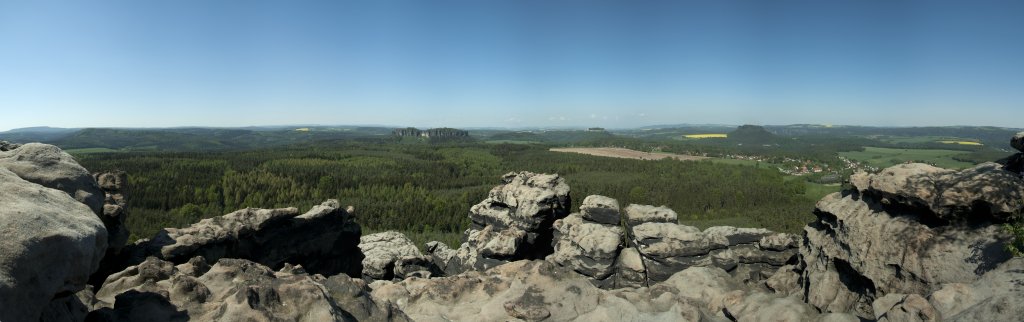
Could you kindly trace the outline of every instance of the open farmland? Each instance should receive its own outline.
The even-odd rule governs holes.
[[[865,147],[863,151],[840,152],[839,155],[862,162],[874,167],[882,168],[906,162],[923,162],[935,165],[939,167],[948,168],[960,169],[972,166],[974,164],[967,162],[959,161],[952,158],[954,156],[969,153],[965,151],[961,151],[934,149],[901,149],[870,147]]]
[[[687,134],[689,135],[684,135],[685,138],[695,139],[716,138],[727,138],[729,134]]]
[[[558,152],[564,152],[585,154],[589,155],[607,157],[622,158],[644,160],[658,160],[668,158],[679,160],[700,160],[709,159],[708,157],[687,155],[667,153],[655,153],[645,152],[622,148],[553,148],[549,151]]]

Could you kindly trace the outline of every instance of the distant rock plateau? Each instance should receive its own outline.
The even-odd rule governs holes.
[[[1020,321],[1024,315],[1024,259],[1013,257],[1004,246],[1014,238],[1002,227],[1024,214],[1024,181],[1021,168],[1024,132],[1011,139],[1011,146],[1022,151],[1010,158],[957,171],[920,164],[902,164],[874,173],[853,174],[849,189],[826,196],[817,203],[814,220],[799,234],[778,233],[763,229],[720,226],[703,229],[679,224],[676,212],[664,206],[621,203],[603,195],[584,196],[578,209],[572,209],[571,188],[559,174],[509,172],[467,215],[471,223],[458,246],[434,241],[420,246],[398,231],[363,235],[352,207],[331,199],[301,213],[295,208],[266,209],[246,208],[179,228],[166,228],[150,238],[129,242],[125,224],[131,199],[128,172],[90,173],[56,146],[34,143],[20,145],[0,143],[0,321],[723,321]]]

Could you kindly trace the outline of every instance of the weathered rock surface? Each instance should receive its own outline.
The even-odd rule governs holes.
[[[755,282],[765,279],[774,274],[776,269],[793,261],[797,253],[795,237],[787,234],[776,234],[763,229],[724,227],[711,227],[702,232],[694,227],[670,223],[648,222],[632,227],[634,241],[647,269],[648,278],[653,281],[663,281],[676,272],[692,266],[715,266],[728,271],[747,282]]]
[[[663,206],[659,207],[648,205],[629,204],[625,209],[626,221],[627,225],[631,227],[650,222],[655,223],[677,223],[678,220],[677,215],[673,210]]]
[[[9,151],[17,148],[21,146],[20,145],[15,143],[11,143],[7,141],[0,140],[0,152],[7,151]]]
[[[619,225],[621,220],[619,205],[618,201],[609,197],[597,195],[590,195],[583,200],[580,206],[580,214],[585,220],[600,224],[615,225]]]
[[[176,321],[184,320],[207,321],[392,321],[409,321],[406,317],[387,302],[378,302],[369,296],[366,284],[361,280],[342,275],[325,278],[319,274],[310,275],[299,266],[287,265],[277,272],[259,264],[241,259],[221,259],[211,266],[207,266],[204,259],[199,258],[180,265],[150,257],[138,265],[110,276],[96,295],[95,310],[88,315],[92,321]]]
[[[125,245],[130,234],[125,223],[127,216],[127,187],[128,183],[127,176],[124,172],[117,171],[94,174],[94,177],[104,194],[104,202],[100,218],[101,218],[108,232],[108,244],[111,251],[116,253]]]
[[[557,220],[554,224],[555,231],[554,252],[547,260],[570,267],[577,272],[597,280],[607,281],[609,285],[615,281],[608,279],[615,271],[615,263],[623,244],[624,235],[621,227],[617,225],[607,225],[589,221],[579,214],[573,214],[565,218]]]
[[[107,233],[101,221],[89,207],[70,197],[68,193],[25,180],[20,175],[5,169],[10,163],[0,165],[0,249],[0,321],[36,321],[49,306],[67,306],[76,300],[73,294],[84,289],[89,276],[97,267],[107,247]],[[15,166],[24,171],[39,169],[22,163],[17,157],[13,157]],[[74,182],[53,177],[54,173],[38,176],[26,175],[35,178],[46,177],[55,182]]]
[[[855,312],[861,317],[874,319],[885,314],[892,319],[905,313],[928,318],[934,314],[913,296],[925,296],[950,283],[971,283],[1011,257],[1002,247],[1009,239],[998,223],[1020,213],[1021,193],[1024,181],[992,164],[983,164],[973,168],[955,172],[925,165],[909,164],[891,167],[876,175],[860,174],[851,179],[858,190],[832,194],[819,201],[816,211],[818,220],[805,227],[805,237],[800,250],[805,267],[802,276],[807,302],[827,312]]]
[[[0,168],[5,168],[27,181],[65,192],[75,199],[89,207],[93,213],[98,215],[102,214],[103,201],[104,195],[90,173],[76,162],[71,155],[64,152],[56,146],[38,143],[29,143],[7,151],[0,151]]]
[[[445,267],[446,273],[455,274],[472,269],[481,270],[519,259],[540,259],[552,253],[553,222],[568,215],[571,202],[569,187],[560,176],[552,174],[539,174],[528,172],[514,172],[503,175],[502,184],[492,189],[485,200],[473,206],[470,211],[471,227],[464,234],[464,242],[447,263],[436,263],[440,267]]]
[[[938,312],[926,299],[919,295],[915,294],[888,294],[874,301],[872,305],[877,321],[940,321],[941,318]]]
[[[224,258],[240,258],[250,260],[279,270],[286,263],[301,265],[310,272],[330,275],[345,273],[351,276],[360,276],[362,256],[358,246],[361,229],[340,206],[337,200],[332,199],[314,207],[303,215],[295,208],[267,209],[247,208],[218,217],[205,219],[188,227],[179,229],[172,228],[164,229],[152,239],[138,242],[133,248],[129,264],[137,263],[149,255],[176,263],[182,263],[196,256],[201,256],[211,262]]]
[[[391,231],[361,236],[359,247],[365,256],[362,262],[362,275],[373,279],[388,280],[395,278],[404,279],[408,273],[425,272],[429,277],[436,269],[431,267],[433,262],[422,254],[413,242],[400,232]]]
[[[917,210],[927,217],[921,219],[933,224],[943,224],[955,221],[959,222],[994,221],[1006,222],[1014,215],[1024,210],[1024,181],[1018,176],[1005,170],[997,163],[987,163],[959,171],[948,170],[924,164],[913,164],[903,164],[887,168],[878,174],[858,173],[850,177],[851,182],[862,195],[871,196],[884,205],[902,206],[911,211]]]
[[[1002,264],[994,270],[988,272],[976,281],[969,283],[952,283],[946,284],[928,296],[929,303],[935,307],[945,321],[1005,321],[1020,320],[1024,315],[1024,258],[1014,258]]]
[[[390,299],[411,318],[417,321],[507,321],[511,320],[544,321],[728,321],[727,311],[733,320],[746,321],[815,321],[821,318],[813,308],[797,299],[780,297],[747,288],[720,268],[696,267],[676,273],[666,281],[647,288],[631,289],[603,290],[594,286],[587,277],[546,261],[517,261],[482,272],[473,271],[454,276],[430,279],[408,279],[400,282],[375,285],[372,293],[375,298]]]

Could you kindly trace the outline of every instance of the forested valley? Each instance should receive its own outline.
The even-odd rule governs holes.
[[[470,206],[484,199],[489,189],[500,183],[500,176],[511,171],[529,171],[561,174],[571,187],[574,211],[586,195],[599,194],[617,198],[623,206],[632,203],[666,205],[679,213],[681,222],[703,226],[719,224],[767,228],[778,231],[796,232],[813,218],[812,209],[817,197],[804,196],[806,187],[802,180],[790,180],[775,170],[748,166],[672,160],[652,161],[608,158],[568,153],[549,152],[547,145],[463,143],[431,144],[409,144],[387,139],[320,143],[245,151],[219,152],[130,152],[81,154],[75,156],[83,166],[94,171],[122,170],[128,174],[130,187],[128,224],[134,239],[150,237],[161,228],[186,226],[201,219],[221,215],[244,207],[299,207],[302,211],[330,197],[356,208],[356,218],[366,231],[397,230],[405,232],[420,242],[435,239],[457,247],[459,235],[469,224],[467,216]]]

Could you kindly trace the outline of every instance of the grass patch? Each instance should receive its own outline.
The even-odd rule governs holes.
[[[809,182],[805,182],[806,188],[804,195],[808,198],[814,200],[820,200],[825,196],[832,193],[837,192],[841,190],[841,185],[837,184],[822,184]]]
[[[112,149],[108,148],[81,148],[77,149],[68,149],[64,151],[70,154],[81,154],[100,153],[119,152],[119,150]]]

